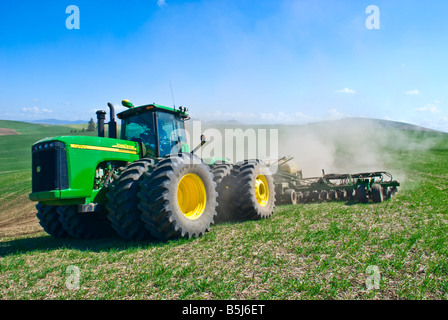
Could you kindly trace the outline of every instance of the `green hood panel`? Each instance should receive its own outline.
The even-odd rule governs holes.
[[[103,137],[81,136],[59,136],[57,137],[51,137],[43,139],[35,143],[35,145],[43,142],[52,141],[60,141],[65,143],[67,149],[69,148],[89,150],[112,152],[118,153],[135,154],[139,154],[139,146],[137,142],[123,140]]]
[[[68,176],[68,189],[58,190],[49,190],[45,192],[36,192],[30,194],[30,200],[39,201],[49,204],[64,201],[72,201],[76,200],[77,203],[82,204],[94,201],[97,195],[99,190],[94,190],[95,170],[100,164],[105,165],[109,163],[123,163],[132,162],[140,158],[140,148],[137,142],[102,137],[82,136],[61,136],[42,139],[33,145],[33,149],[43,143],[53,141],[58,141],[63,142],[65,146]]]

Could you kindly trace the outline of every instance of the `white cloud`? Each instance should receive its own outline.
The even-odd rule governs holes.
[[[167,5],[165,1],[166,0],[158,0],[157,3],[158,6],[161,7],[166,6]]]
[[[424,107],[417,108],[413,109],[418,112],[422,112],[437,113],[441,113],[441,110],[437,108],[438,107],[431,103],[429,103],[424,106]]]
[[[419,95],[420,93],[420,91],[416,89],[408,91],[405,93],[408,95]]]
[[[39,113],[39,108],[35,107],[31,107],[29,108],[22,108],[22,112],[31,113]]]
[[[52,113],[53,111],[49,109],[43,108],[44,109],[40,109],[37,107],[30,107],[28,108],[22,108],[22,112],[27,113],[37,114],[44,113]]]
[[[329,109],[327,112],[327,118],[330,120],[338,120],[344,118],[345,116],[344,114],[340,112],[336,109],[332,108],[334,109]]]
[[[347,87],[341,90],[337,90],[334,92],[338,93],[351,94],[355,94],[355,90],[351,89],[350,89]]]

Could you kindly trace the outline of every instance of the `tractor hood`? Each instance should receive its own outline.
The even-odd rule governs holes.
[[[69,200],[77,204],[83,204],[93,200],[100,189],[95,190],[95,184],[99,183],[97,175],[106,168],[135,161],[141,157],[139,144],[136,142],[110,138],[83,136],[59,136],[40,140],[32,145],[32,192],[29,198],[34,201],[40,201],[49,205],[56,205],[63,200]]]
[[[78,149],[100,151],[116,153],[134,154],[137,155],[139,154],[139,146],[137,142],[122,140],[118,139],[101,137],[81,136],[59,136],[55,137],[48,137],[44,139],[40,140],[33,144],[32,148],[32,152],[47,148],[49,147],[51,142],[55,141],[59,141],[64,143],[67,149]]]

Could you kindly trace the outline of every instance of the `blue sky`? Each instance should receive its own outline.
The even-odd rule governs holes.
[[[233,119],[248,123],[301,123],[352,116],[356,116],[403,121],[448,132],[448,2],[439,0],[368,0],[352,0],[202,1],[148,0],[108,1],[17,1],[0,2],[0,119],[29,120],[52,118],[69,120],[90,119],[98,108],[107,110],[107,101],[119,106],[121,99],[129,99],[136,105],[154,102],[172,106],[171,81],[176,105],[186,105],[194,117],[206,120]],[[379,7],[379,29],[366,29],[366,9],[370,4]],[[65,12],[69,4],[79,7],[80,29],[66,29],[66,19],[71,15]]]

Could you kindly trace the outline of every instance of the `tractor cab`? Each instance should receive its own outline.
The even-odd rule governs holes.
[[[122,104],[130,109],[116,115],[122,121],[121,126],[121,139],[131,141],[138,142],[142,149],[143,156],[148,157],[161,157],[173,153],[189,151],[186,138],[184,121],[189,118],[185,108],[180,107],[179,109],[171,108],[155,104],[146,105],[135,107],[127,100],[123,100]]]

